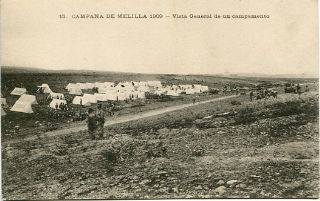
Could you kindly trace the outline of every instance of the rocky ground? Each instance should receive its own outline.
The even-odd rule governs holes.
[[[149,118],[112,126],[106,129],[103,139],[95,141],[90,140],[86,132],[75,133],[48,139],[40,139],[16,143],[2,148],[3,198],[8,199],[107,199],[115,198],[128,199],[141,198],[145,199],[158,198],[315,198],[319,197],[318,124],[318,98],[316,94],[311,93],[300,96],[284,94],[277,100],[247,102],[245,97],[238,97],[232,100],[211,103]]]

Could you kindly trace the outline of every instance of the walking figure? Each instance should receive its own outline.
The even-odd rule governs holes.
[[[92,140],[95,140],[96,138],[95,134],[96,132],[97,126],[97,122],[96,117],[94,113],[94,110],[91,108],[89,108],[88,113],[87,123],[88,127],[88,132]]]

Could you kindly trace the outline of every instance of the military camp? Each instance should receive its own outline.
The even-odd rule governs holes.
[[[266,197],[272,191],[276,197],[286,197],[290,190],[297,198],[301,195],[313,197],[318,193],[316,180],[312,180],[318,171],[316,164],[318,132],[318,84],[316,79],[292,78],[251,77],[208,75],[145,74],[74,71],[61,71],[43,72],[24,69],[23,73],[7,71],[3,68],[1,78],[1,129],[2,149],[3,193],[6,197],[14,199],[78,199],[107,198],[111,199],[154,198],[178,198],[185,196],[204,198],[236,197],[240,195],[247,198]],[[301,185],[305,185],[306,191],[299,190]]]

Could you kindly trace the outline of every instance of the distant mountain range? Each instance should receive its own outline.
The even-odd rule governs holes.
[[[26,67],[14,67],[2,66],[1,68],[1,72],[4,73],[95,73],[99,72],[100,73],[117,74],[121,73],[122,74],[148,74],[146,73],[134,73],[124,72],[108,71],[86,70],[52,70],[36,68]],[[212,75],[217,76],[234,78],[249,77],[274,78],[318,78],[318,75],[310,74],[276,74],[278,75],[273,74],[253,73],[222,73],[220,74],[196,74],[199,75]],[[192,75],[194,74],[189,74]]]

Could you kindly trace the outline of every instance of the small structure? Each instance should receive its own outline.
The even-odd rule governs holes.
[[[82,95],[83,94],[81,88],[77,87],[73,88],[70,88],[69,93],[69,94],[76,95]]]
[[[48,97],[48,98],[55,99],[59,99],[64,100],[65,99],[64,94],[60,93],[57,93],[51,92]]]
[[[80,96],[75,96],[72,102],[72,104],[79,105],[83,105],[82,102],[82,98],[84,97]]]
[[[26,113],[33,113],[33,111],[31,105],[33,104],[37,104],[36,97],[32,95],[23,94],[15,103],[11,109],[10,110],[10,111]]]
[[[92,103],[97,103],[97,101],[96,97],[92,94],[84,94],[82,99],[83,105],[91,104]]]
[[[37,86],[38,88],[36,92],[39,93],[51,93],[52,91],[49,86],[48,84],[42,84],[41,86]]]
[[[8,107],[6,100],[6,98],[1,98],[1,107],[4,108]]]
[[[20,88],[16,87],[10,94],[12,95],[16,95],[21,96],[21,95],[26,93],[27,92],[25,88]]]
[[[62,104],[67,104],[65,100],[55,99],[53,99],[49,105],[51,108],[56,109],[61,109],[60,106]]]

